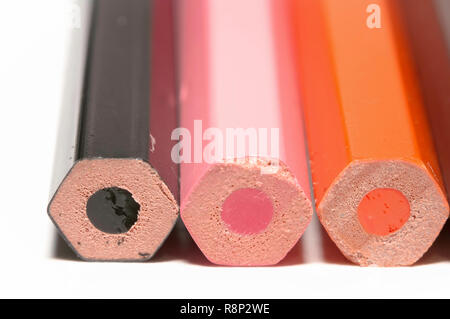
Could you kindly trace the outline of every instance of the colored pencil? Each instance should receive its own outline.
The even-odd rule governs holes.
[[[398,8],[393,1],[383,0],[368,1],[364,0],[293,0],[300,88],[303,100],[314,190],[319,218],[332,239],[348,259],[361,265],[396,266],[413,264],[426,252],[438,235],[448,216],[448,205],[443,192],[441,177],[408,39]]]
[[[146,260],[152,256],[170,232],[178,216],[178,166],[170,159],[170,133],[177,125],[177,112],[174,71],[173,13],[171,1],[124,0],[97,0],[94,4],[83,86],[79,103],[66,107],[67,123],[77,123],[67,134],[66,142],[59,146],[67,156],[57,159],[63,165],[59,175],[61,180],[48,207],[49,215],[67,242],[82,259],[89,260],[121,261]]]
[[[296,89],[292,52],[285,19],[288,15],[286,2],[266,0],[233,0],[195,1],[195,5],[189,0],[181,0],[179,4],[179,27],[181,126],[189,132],[193,143],[183,144],[183,155],[181,160],[181,217],[194,240],[207,258],[215,264],[239,266],[272,265],[282,260],[302,235],[312,216],[301,110]],[[244,137],[227,135],[230,129],[249,133]],[[209,160],[204,158],[211,150],[211,144],[215,150]],[[194,144],[188,157],[186,148]],[[239,150],[239,137],[245,146]]]

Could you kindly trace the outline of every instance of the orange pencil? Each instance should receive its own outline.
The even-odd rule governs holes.
[[[319,217],[331,238],[348,259],[361,265],[396,266],[413,264],[426,252],[439,233],[448,216],[448,205],[444,195],[440,173],[407,37],[395,2],[387,0],[293,0],[298,64],[310,155],[313,183]]]
[[[450,2],[414,0],[397,0],[405,24],[407,29],[416,66],[418,71],[419,79],[427,109],[437,151],[443,178],[448,194],[450,190],[450,82],[450,57],[445,40],[445,25],[440,23],[439,16],[439,12],[450,14],[450,11],[445,11],[445,7],[440,8],[438,4],[447,5],[450,10]]]

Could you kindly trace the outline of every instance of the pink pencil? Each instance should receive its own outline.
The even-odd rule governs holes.
[[[181,125],[184,129],[172,136],[180,139],[181,183],[181,216],[189,232],[206,257],[213,263],[225,265],[272,265],[281,261],[302,235],[312,216],[312,209],[309,186],[301,110],[296,90],[294,68],[291,64],[291,50],[286,19],[288,15],[284,1],[274,0],[180,0],[178,18],[180,75]]]

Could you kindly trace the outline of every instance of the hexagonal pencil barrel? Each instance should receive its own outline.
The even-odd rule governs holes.
[[[368,1],[352,0],[293,0],[296,28],[297,57],[305,115],[313,182],[319,218],[330,236],[345,256],[350,260],[361,265],[396,266],[413,264],[426,252],[438,235],[448,216],[448,206],[442,187],[440,172],[429,128],[409,43],[396,2],[387,0]]]
[[[174,143],[170,140],[170,133],[177,125],[177,113],[175,91],[173,18],[172,2],[163,0],[96,0],[93,6],[90,27],[88,32],[89,19],[85,18],[80,30],[80,40],[82,32],[90,33],[85,54],[78,46],[78,65],[85,64],[84,73],[78,67],[78,81],[71,90],[74,103],[63,106],[65,132],[58,150],[56,181],[58,186],[48,208],[49,215],[67,242],[82,259],[89,260],[119,261],[146,260],[152,256],[170,232],[178,216],[178,165],[171,161],[170,150]]]
[[[450,183],[450,143],[450,71],[450,37],[447,45],[445,35],[450,36],[450,3],[446,1],[399,0],[398,3],[408,32],[409,40],[418,71],[419,80],[430,121],[444,182],[448,194]]]
[[[181,217],[193,238],[206,257],[213,263],[225,265],[270,265],[278,263],[298,241],[308,224],[312,215],[302,121],[302,113],[297,95],[291,47],[286,20],[288,16],[286,2],[275,0],[219,0],[215,1],[199,0],[193,5],[190,0],[181,0],[179,4],[179,29],[181,122],[184,132],[180,132],[181,190]]]

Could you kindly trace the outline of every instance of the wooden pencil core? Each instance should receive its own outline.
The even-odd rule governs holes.
[[[140,206],[134,199],[131,193],[124,189],[116,187],[111,187],[99,190],[90,197],[87,203],[86,212],[89,219],[95,227],[104,232],[111,234],[119,234],[128,232],[136,222],[139,214]]]
[[[380,236],[387,236],[401,229],[410,217],[410,206],[408,201],[404,195],[398,190],[390,188],[377,188],[366,194],[361,201],[358,207],[358,217],[362,226],[367,233]]]

